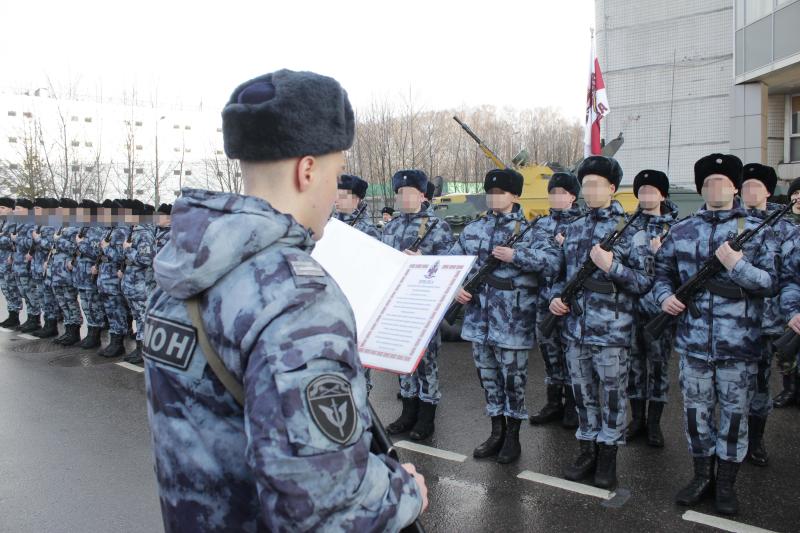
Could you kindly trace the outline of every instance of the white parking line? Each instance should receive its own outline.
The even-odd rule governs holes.
[[[121,367],[140,373],[144,372],[144,368],[137,365],[135,365],[125,362],[117,362],[115,364]]]
[[[40,340],[39,338],[29,334],[21,333],[17,336],[27,339],[34,340]]]
[[[547,485],[561,489],[606,500],[613,498],[614,493],[609,491],[588,485],[546,475],[527,470],[520,473],[517,477],[522,479]]]
[[[464,462],[468,458],[464,455],[423,445],[408,441],[400,441],[393,444],[395,447],[409,450],[456,462]]]
[[[682,517],[685,520],[713,527],[725,531],[736,533],[775,533],[775,532],[765,529],[711,515],[709,515],[693,511],[686,511]]]

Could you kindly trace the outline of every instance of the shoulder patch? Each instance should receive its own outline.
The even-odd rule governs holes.
[[[143,356],[168,366],[183,370],[187,369],[194,355],[197,339],[197,331],[193,326],[156,316],[149,312],[144,324],[144,340],[142,344],[142,352]]]
[[[328,439],[339,444],[347,443],[357,428],[357,415],[351,389],[350,383],[337,374],[324,374],[315,378],[307,385],[305,393],[312,419],[317,427]]]
[[[326,273],[318,263],[310,258],[302,257],[287,257],[287,261],[295,277],[326,277]]]

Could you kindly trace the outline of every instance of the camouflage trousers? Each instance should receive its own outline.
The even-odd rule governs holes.
[[[136,299],[126,297],[127,304],[132,316],[136,323],[136,341],[143,341],[144,337],[144,322],[146,306],[146,300]]]
[[[41,279],[33,278],[40,295],[40,299],[42,306],[42,310],[44,314],[44,318],[50,320],[58,320],[60,315],[60,309],[51,285],[49,279]]]
[[[673,345],[673,337],[665,333],[660,339],[652,340],[646,339],[642,327],[637,327],[630,355],[630,372],[627,392],[629,399],[647,400],[667,403],[669,387],[668,363]]]
[[[57,285],[51,287],[54,294],[62,315],[63,319],[65,325],[82,325],[81,309],[78,300],[78,291],[71,285]]]
[[[775,352],[773,343],[776,339],[772,336],[764,335],[762,338],[762,354],[757,364],[757,370],[756,385],[754,394],[750,404],[749,414],[756,417],[765,418],[772,412],[773,406],[769,383],[771,376],[771,367],[773,356]]]
[[[6,273],[0,274],[0,289],[6,301],[8,311],[20,311],[22,308],[22,300],[15,276],[10,272]]]
[[[757,362],[733,361],[709,361],[681,354],[680,363],[680,384],[684,401],[684,414],[685,430],[690,453],[695,457],[716,456],[726,461],[740,462],[744,460],[748,446],[748,416],[750,403],[755,392],[758,368]],[[715,420],[715,409],[719,403],[719,425]]]
[[[525,389],[527,382],[528,351],[507,349],[480,343],[473,343],[473,356],[479,380],[485,394],[487,415],[492,417],[501,415],[524,420],[528,418],[525,402]]]
[[[545,367],[545,384],[550,385],[564,385],[569,386],[571,381],[567,366],[564,348],[564,344],[562,340],[560,327],[556,327],[551,336],[547,337],[541,334],[539,327],[537,325],[537,342]],[[548,315],[544,313],[540,316],[544,317]]]
[[[116,294],[100,293],[100,298],[102,302],[105,313],[109,323],[109,330],[111,334],[123,336],[127,335],[128,329],[128,315],[129,313],[124,296],[121,294]]]
[[[421,401],[435,405],[438,404],[441,398],[441,393],[439,387],[438,364],[439,354],[441,346],[441,340],[440,333],[437,331],[430,343],[415,372],[411,374],[399,376],[401,397],[410,398],[418,397]]]
[[[87,322],[87,326],[94,327],[103,327],[105,320],[105,310],[99,292],[95,289],[79,289],[78,291],[82,310]]]
[[[26,308],[26,314],[29,316],[37,316],[41,314],[42,310],[42,305],[38,291],[37,291],[33,280],[28,273],[15,274],[18,289],[25,302]]]
[[[629,370],[629,347],[610,347],[570,343],[566,345],[565,354],[572,382],[572,388],[578,413],[579,426],[575,436],[579,440],[594,441],[611,445],[624,442],[624,434],[627,416],[627,386]]]

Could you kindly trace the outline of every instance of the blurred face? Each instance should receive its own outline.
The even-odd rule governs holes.
[[[487,207],[498,212],[507,212],[512,208],[514,203],[518,200],[518,196],[498,188],[492,188],[487,191],[486,200]]]
[[[794,192],[791,196],[791,200],[794,200],[798,202],[794,204],[792,209],[795,214],[800,213],[800,190]]]
[[[404,213],[410,214],[419,212],[421,204],[425,199],[424,194],[415,188],[407,186],[398,189],[395,199],[396,207],[398,208]]]
[[[574,204],[576,197],[565,189],[561,187],[554,187],[548,194],[549,204],[552,209],[559,210],[565,210],[570,208]]]
[[[582,184],[582,190],[586,205],[593,209],[607,207],[610,203],[613,196],[616,191],[616,187],[608,181],[605,177],[592,174],[584,176]]]
[[[320,156],[302,158],[305,162],[301,161],[301,165],[305,165],[305,173],[310,176],[303,192],[306,198],[306,218],[308,226],[313,232],[313,238],[318,241],[322,236],[333,206],[335,205],[338,190],[337,185],[339,177],[345,170],[345,156],[343,151]]]
[[[383,213],[383,220],[384,222],[388,222],[391,221],[392,217],[393,216],[388,213]]]
[[[20,206],[15,206],[13,212],[15,215],[24,216],[28,214],[28,209],[24,207]]]
[[[660,190],[651,185],[644,185],[639,188],[638,194],[639,206],[645,211],[657,209],[665,199]]]
[[[714,174],[705,178],[702,189],[702,194],[707,206],[712,209],[721,209],[726,207],[731,204],[735,195],[738,191],[728,177],[720,174]]]
[[[742,193],[742,199],[746,207],[751,208],[758,208],[764,205],[770,195],[765,185],[761,181],[753,179],[743,182]]]
[[[160,214],[157,219],[157,225],[162,227],[166,227],[170,225],[171,223],[171,219],[170,215],[162,214]]]
[[[90,220],[90,210],[83,208],[77,208],[75,211],[75,215],[77,223],[88,223]]]
[[[13,213],[13,209],[6,206],[0,206],[0,216],[4,216]]]
[[[358,206],[360,202],[360,198],[349,190],[337,189],[338,191],[335,206],[338,213],[352,213]]]

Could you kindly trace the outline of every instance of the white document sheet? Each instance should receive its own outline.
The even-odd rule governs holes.
[[[361,363],[369,367],[401,374],[412,373],[416,368],[438,326],[475,260],[475,256],[408,256],[333,218],[326,227],[324,236],[316,245],[312,255],[334,279],[348,298],[356,319]]]

